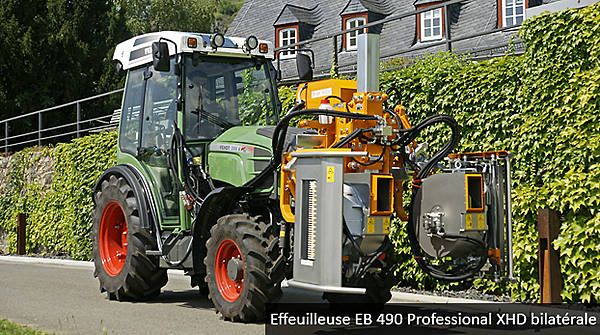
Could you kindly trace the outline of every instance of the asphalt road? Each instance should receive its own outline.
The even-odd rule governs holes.
[[[57,265],[8,262],[0,258],[0,317],[43,330],[60,334],[229,334],[264,334],[264,325],[231,323],[222,320],[206,297],[200,295],[197,290],[190,287],[189,278],[178,273],[170,273],[168,283],[159,297],[151,301],[137,303],[109,301],[100,293],[97,280],[93,276],[93,270],[90,266]],[[287,301],[320,301],[320,294],[285,288],[284,297]]]
[[[89,262],[83,262],[0,256],[0,318],[4,318],[51,333],[64,334],[207,334],[215,335],[228,334],[240,335],[251,334],[264,334],[265,325],[232,323],[222,320],[206,297],[200,295],[196,289],[190,288],[189,279],[180,272],[170,270],[168,284],[164,287],[161,295],[154,300],[136,303],[109,301],[99,291],[98,282],[93,276],[93,265]],[[575,333],[579,335],[600,334],[600,327],[582,329],[557,327],[526,328],[518,327],[482,329],[453,328],[442,334],[464,333],[485,335],[514,333],[525,334],[564,334]],[[500,312],[500,304],[473,304],[481,301],[394,292],[392,302],[413,303],[471,303],[462,307],[469,313]],[[285,287],[282,302],[321,302],[321,294]],[[547,312],[553,309],[545,307],[522,305],[510,309],[524,313]],[[428,328],[419,328],[418,333],[427,334],[440,333]],[[569,309],[571,315],[584,313]],[[393,334],[397,334],[399,330],[391,328]],[[599,321],[600,313],[593,313]],[[414,305],[406,309],[415,310]]]

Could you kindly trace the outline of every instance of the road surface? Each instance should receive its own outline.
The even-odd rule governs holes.
[[[136,303],[109,301],[99,291],[98,281],[93,276],[93,267],[86,262],[67,264],[43,264],[8,261],[4,257],[0,257],[0,318],[6,318],[15,322],[58,334],[244,334],[264,334],[264,325],[254,324],[241,324],[223,321],[205,296],[200,296],[197,289],[190,288],[189,278],[177,272],[169,273],[169,281],[158,298],[150,301]],[[284,299],[294,301],[320,301],[320,295],[286,288]]]
[[[238,335],[253,334],[264,334],[264,325],[232,323],[222,320],[206,297],[200,295],[196,289],[190,288],[188,277],[177,271],[169,271],[169,281],[157,299],[138,303],[109,301],[99,292],[98,281],[93,276],[93,264],[89,262],[82,262],[21,257],[0,256],[0,318],[5,318],[18,323],[28,325],[50,333],[65,334],[207,334],[215,335],[228,334]],[[392,302],[415,303],[472,303],[480,301],[394,292]],[[283,302],[321,302],[321,294],[284,287]],[[580,335],[600,333],[600,327],[583,330],[551,327],[540,332],[544,334],[563,334],[567,332],[576,333]],[[468,333],[490,335],[505,332],[498,329],[481,329],[477,332]],[[488,304],[478,304],[482,307],[469,307],[473,312],[499,308]],[[523,312],[543,311],[538,307],[523,305]],[[518,333],[537,334],[539,329],[517,329]],[[451,334],[461,329],[460,327],[446,333]],[[600,314],[594,313],[599,320]],[[568,311],[573,315],[577,311]]]
[[[99,291],[98,281],[93,276],[93,263],[72,261],[22,257],[0,256],[0,318],[6,318],[16,322],[59,334],[241,334],[264,334],[264,324],[239,324],[223,321],[205,296],[201,296],[196,289],[190,287],[189,278],[176,271],[169,271],[169,281],[157,299],[138,303],[109,301]],[[466,299],[447,298],[395,292],[393,302],[474,302]],[[285,287],[282,302],[321,302],[321,294],[313,292]]]

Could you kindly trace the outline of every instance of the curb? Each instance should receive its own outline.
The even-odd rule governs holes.
[[[63,259],[46,258],[38,257],[16,256],[0,256],[0,262],[30,264],[50,265],[94,270],[94,263],[91,261],[82,261]],[[166,272],[170,275],[180,276],[184,276],[183,270],[170,269]]]
[[[460,298],[431,295],[412,293],[392,291],[392,300],[389,302],[396,303],[412,303],[435,304],[493,304],[498,302],[492,301]]]
[[[94,269],[94,263],[90,261],[81,261],[64,259],[44,258],[38,257],[16,256],[0,256],[0,262],[18,263],[35,264],[41,264],[62,266],[79,268],[83,268]]]

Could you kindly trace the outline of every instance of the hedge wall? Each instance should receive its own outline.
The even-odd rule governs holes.
[[[536,215],[538,208],[551,208],[562,212],[561,234],[555,245],[561,252],[561,268],[564,278],[563,298],[567,301],[600,302],[600,121],[600,3],[580,10],[572,10],[537,17],[526,21],[519,34],[526,45],[525,54],[478,62],[444,53],[419,60],[410,66],[397,71],[384,73],[381,79],[383,89],[390,94],[391,102],[405,105],[414,123],[431,114],[444,113],[454,116],[463,127],[463,138],[459,150],[509,149],[514,153],[513,194],[515,229],[515,247],[517,283],[506,286],[477,279],[472,285],[486,292],[509,293],[517,300],[538,300]],[[8,233],[9,251],[15,251],[15,214],[20,211],[29,214],[27,251],[66,254],[76,259],[90,259],[89,231],[91,224],[91,189],[96,178],[114,162],[115,132],[108,132],[87,137],[51,148],[29,149],[14,155],[10,162],[8,184],[0,187],[0,230]],[[411,256],[403,225],[394,231],[394,238],[403,261],[400,266],[401,285],[430,289],[445,289],[449,287],[424,275],[416,266]],[[31,169],[45,157],[50,157],[55,171],[48,186],[31,177]],[[283,87],[280,91],[285,111],[294,103],[294,89]],[[447,132],[426,133],[421,140],[435,144],[446,139]],[[452,288],[464,288],[472,284],[466,283]]]
[[[424,59],[400,71],[384,74],[382,80],[383,90],[389,93],[393,102],[405,105],[414,123],[431,114],[442,113],[453,115],[463,127],[463,139],[459,149],[463,151],[498,149],[507,149],[514,153],[513,193],[515,232],[515,252],[518,283],[505,287],[481,280],[474,282],[475,286],[484,290],[500,292],[508,289],[517,300],[538,300],[537,245],[536,217],[538,208],[551,208],[559,211],[562,215],[560,236],[554,246],[560,249],[562,271],[564,280],[563,298],[568,301],[600,302],[600,131],[600,3],[586,8],[539,16],[525,22],[519,34],[527,48],[522,56],[501,58],[483,62],[474,62],[448,54],[442,54]],[[408,258],[401,271],[405,284],[415,286],[415,277],[420,279],[419,286],[437,287],[438,283],[425,279]],[[445,133],[427,134],[428,141],[445,140]],[[405,237],[398,233],[398,238],[404,242]]]
[[[95,134],[51,147],[26,149],[11,156],[8,167],[7,183],[0,191],[0,230],[6,233],[8,252],[16,252],[16,216],[19,212],[27,214],[27,253],[67,255],[75,259],[87,260],[91,259],[91,244],[89,238],[91,223],[91,215],[93,206],[91,197],[93,185],[101,173],[114,164],[116,151],[116,131]],[[51,176],[44,176],[41,171],[49,172]]]
[[[462,127],[463,136],[459,151],[507,149],[513,152],[513,203],[517,284],[501,285],[485,280],[474,280],[473,286],[488,293],[511,294],[514,299],[523,301],[538,300],[537,245],[537,208],[550,208],[560,211],[562,217],[561,234],[554,246],[560,249],[564,285],[562,296],[565,301],[600,302],[600,23],[600,3],[580,10],[571,10],[539,16],[526,21],[519,33],[527,48],[522,56],[510,56],[477,62],[445,52],[418,60],[402,70],[382,73],[381,86],[391,97],[390,105],[401,104],[407,107],[409,116],[414,124],[432,114],[442,113],[454,116]],[[394,230],[394,239],[403,261],[400,266],[401,285],[422,289],[467,288],[471,283],[447,285],[432,279],[419,270],[411,255],[404,224]],[[447,132],[442,129],[425,133],[420,140],[438,145],[447,139]],[[294,90],[286,89],[280,93],[288,103],[284,109],[292,107]]]

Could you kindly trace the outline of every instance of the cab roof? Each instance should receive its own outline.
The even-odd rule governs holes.
[[[175,42],[173,43],[167,41],[170,55],[185,53],[201,52],[205,54],[217,56],[242,57],[258,56],[270,59],[274,59],[274,49],[271,42],[264,40],[258,40],[259,44],[264,43],[268,45],[268,51],[265,53],[261,53],[258,47],[250,51],[246,50],[244,46],[246,38],[225,36],[223,46],[218,48],[213,48],[211,44],[211,35],[203,33],[180,32],[172,31],[162,31],[137,36],[120,43],[116,47],[113,57],[113,61],[119,62],[124,70],[132,68],[152,62],[152,43],[160,40],[161,38]],[[188,45],[188,38],[195,38],[197,41],[195,48],[192,44]]]

